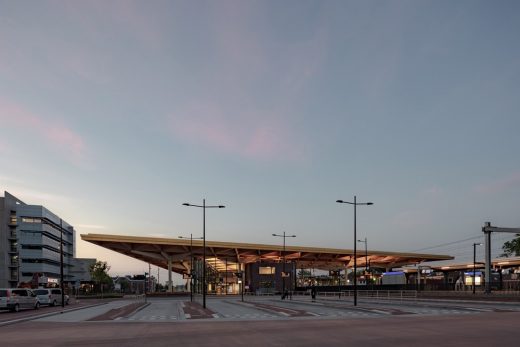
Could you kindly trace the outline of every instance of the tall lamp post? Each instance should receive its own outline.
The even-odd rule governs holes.
[[[373,202],[358,203],[356,199],[356,196],[354,196],[354,202],[350,202],[341,200],[336,200],[337,203],[342,203],[349,204],[354,206],[354,306],[357,306],[357,273],[356,275],[357,269],[357,242],[356,217],[357,211],[356,207],[359,205],[373,205]]]
[[[365,245],[365,272],[368,272],[368,260],[367,243],[367,239],[366,236],[364,240],[357,240],[357,242],[364,243]]]
[[[64,294],[64,264],[63,243],[63,231],[62,220],[60,217],[60,278],[61,298],[61,304],[63,309],[65,305]]]
[[[476,258],[476,246],[479,246],[483,244],[481,243],[473,243],[473,279],[472,284],[473,288],[472,289],[474,295],[475,293],[475,289],[476,285],[475,280],[476,276],[475,276]]]
[[[283,239],[283,252],[282,256],[283,264],[282,283],[282,300],[285,296],[285,246],[286,242],[285,240],[290,237],[293,238],[297,236],[295,235],[286,235],[286,233],[284,230],[283,235],[275,234],[273,232],[272,236],[278,237],[282,237]]]
[[[61,305],[63,309],[65,305],[64,283],[64,265],[63,244],[63,223],[61,217],[60,219],[59,229],[60,231],[60,277],[61,299]],[[41,223],[44,224],[49,225],[54,228],[57,228],[56,224],[45,220],[41,217]]]
[[[187,203],[183,203],[184,206],[203,208],[203,238],[202,236],[203,241],[203,278],[202,282],[203,292],[203,307],[205,310],[206,306],[206,249],[205,226],[205,212],[207,208],[225,208],[225,206],[223,205],[217,205],[209,206],[205,204],[205,199],[203,199],[203,205],[198,205]]]
[[[194,240],[192,233],[190,233],[190,237],[179,236],[179,239],[190,239],[190,302],[193,302],[193,259],[194,261],[193,254],[193,238]],[[203,239],[202,237],[198,237],[194,239]]]

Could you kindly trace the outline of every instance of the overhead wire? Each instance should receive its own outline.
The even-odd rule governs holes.
[[[479,235],[463,239],[440,244],[438,245],[418,249],[411,252],[418,252],[428,250],[435,250],[435,253],[440,253],[452,256],[456,259],[449,262],[460,262],[473,261],[473,244],[477,240],[481,240],[477,243],[485,244],[484,235]],[[491,233],[491,255],[493,258],[500,257],[504,252],[502,247],[505,242],[514,238],[516,236],[509,234],[505,234]],[[475,250],[477,259],[483,259],[485,251],[484,247],[476,247]]]

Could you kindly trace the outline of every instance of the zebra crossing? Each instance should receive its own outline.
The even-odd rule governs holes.
[[[178,320],[178,317],[173,315],[148,315],[145,315],[137,317],[135,316],[127,318],[126,320],[131,321],[167,321]]]
[[[250,314],[252,313],[241,314],[237,313],[239,314],[217,314],[217,318],[222,318],[243,319],[260,319],[271,318],[275,318],[280,317],[277,315],[265,313]]]

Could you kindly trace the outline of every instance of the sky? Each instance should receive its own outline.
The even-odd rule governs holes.
[[[520,227],[520,43],[520,2],[514,1],[28,1],[0,1],[0,188],[31,204],[43,205],[76,227],[77,234],[95,233],[158,237],[199,236],[202,232],[202,210],[183,206],[182,203],[223,205],[227,208],[206,211],[206,236],[208,240],[272,244],[281,243],[272,233],[294,233],[293,245],[353,248],[353,207],[334,202],[339,199],[375,203],[357,208],[357,237],[368,239],[368,249],[384,251],[416,251],[455,255],[461,260],[472,259],[472,243],[483,240],[481,228],[486,220],[503,227]],[[112,274],[143,273],[148,265],[82,241],[78,238],[77,255],[108,261]],[[497,251],[509,235],[495,235]]]

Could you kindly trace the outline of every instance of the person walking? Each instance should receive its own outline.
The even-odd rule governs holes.
[[[315,302],[316,296],[317,290],[316,292],[316,287],[313,285],[311,289],[311,294],[312,302]]]

